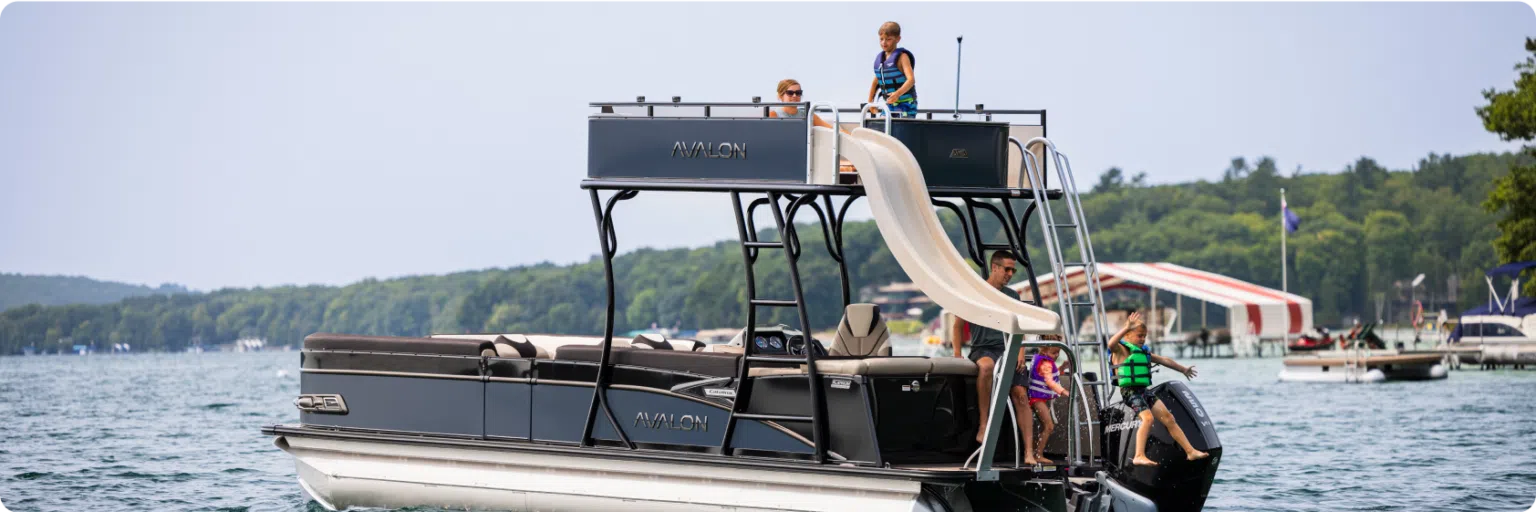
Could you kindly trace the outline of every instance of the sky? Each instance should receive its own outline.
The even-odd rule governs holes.
[[[1484,131],[1473,111],[1487,88],[1509,89],[1527,36],[1536,36],[1536,12],[1524,3],[613,3],[70,3],[10,3],[0,14],[0,272],[79,275],[135,283],[177,282],[198,290],[292,284],[345,284],[356,280],[588,259],[599,251],[590,203],[578,183],[585,175],[587,103],[681,96],[688,101],[741,101],[772,97],[777,80],[800,79],[809,99],[851,106],[866,99],[880,23],[891,19],[903,24],[902,46],[914,52],[920,103],[927,109],[953,106],[956,36],[965,36],[960,102],[997,108],[1047,109],[1050,136],[1067,155],[1085,187],[1111,165],[1146,174],[1153,184],[1218,178],[1232,157],[1272,156],[1286,172],[1336,172],[1363,155],[1394,169],[1409,169],[1428,154],[1511,150],[1518,147]],[[618,207],[619,249],[699,246],[736,236],[726,196],[647,193]]]

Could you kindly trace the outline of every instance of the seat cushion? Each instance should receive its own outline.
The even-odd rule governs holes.
[[[617,364],[685,372],[716,377],[734,377],[738,369],[740,355],[730,354],[669,350],[631,350],[618,355]]]
[[[931,358],[932,368],[931,373],[937,375],[977,376],[978,372],[978,366],[973,362],[966,358],[948,357]]]
[[[531,343],[523,336],[519,335],[504,336],[498,336],[494,342],[498,357],[515,357],[548,359],[549,355],[547,351]]]
[[[889,333],[887,326],[881,317],[879,307],[874,304],[850,304],[845,309],[845,314],[839,325],[828,352],[832,356],[885,356],[890,354]]]
[[[625,348],[613,347],[611,354],[611,364],[650,368],[721,377],[731,377],[736,374],[740,355],[730,354],[667,350]],[[576,345],[567,345],[559,348],[556,354],[556,360],[599,362],[602,351],[601,346]]]
[[[429,355],[451,355],[468,356],[497,355],[492,342],[477,340],[420,338],[385,336],[366,336],[342,334],[318,333],[307,336],[302,344],[305,350],[336,350],[422,354]]]
[[[817,368],[819,372],[826,374],[853,375],[901,375],[920,376],[930,374],[932,367],[930,359],[923,357],[874,357],[870,358],[844,359],[826,359],[817,361]]]
[[[555,360],[599,362],[603,351],[601,345],[581,345],[571,344],[558,347],[555,352]],[[617,354],[633,350],[635,350],[627,347],[614,346],[610,349],[611,361],[617,362]]]

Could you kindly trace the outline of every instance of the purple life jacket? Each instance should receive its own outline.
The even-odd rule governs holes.
[[[1057,395],[1047,384],[1045,379],[1038,374],[1038,366],[1042,358],[1051,362],[1053,366],[1053,377],[1059,381],[1061,371],[1053,358],[1044,354],[1038,353],[1032,357],[1028,367],[1028,374],[1029,378],[1028,387],[1028,394],[1030,398],[1049,399],[1054,399]]]

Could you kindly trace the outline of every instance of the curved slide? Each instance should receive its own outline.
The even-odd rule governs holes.
[[[1018,301],[993,288],[972,269],[950,241],[935,212],[920,168],[913,155],[899,140],[877,131],[858,127],[841,141],[840,151],[856,168],[865,189],[876,224],[892,253],[908,276],[938,305],[970,322],[1011,334],[1038,334],[1059,333],[1061,323],[1057,313]]]

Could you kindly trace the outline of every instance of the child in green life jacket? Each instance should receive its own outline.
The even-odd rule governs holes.
[[[1179,446],[1185,451],[1187,460],[1195,460],[1209,457],[1208,453],[1194,449],[1171,413],[1149,389],[1151,385],[1151,364],[1156,363],[1175,370],[1190,379],[1198,375],[1193,366],[1185,367],[1170,358],[1150,353],[1146,347],[1147,329],[1139,313],[1131,313],[1125,326],[1109,340],[1114,366],[1113,375],[1114,383],[1119,386],[1124,403],[1137,413],[1139,424],[1136,434],[1135,456],[1131,462],[1136,465],[1156,466],[1156,462],[1145,457],[1145,448],[1150,432],[1150,423],[1154,417],[1164,425]]]

